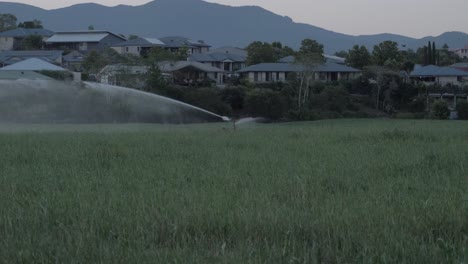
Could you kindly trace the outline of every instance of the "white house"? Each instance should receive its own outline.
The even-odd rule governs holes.
[[[4,51],[15,50],[21,48],[23,40],[27,37],[32,35],[35,36],[41,36],[44,41],[50,37],[55,33],[51,31],[44,29],[33,29],[17,28],[9,31],[0,32],[0,51]]]
[[[85,52],[93,50],[99,50],[110,47],[116,44],[121,42],[126,41],[126,38],[108,31],[94,30],[89,30],[87,31],[78,31],[58,32],[48,39],[46,41],[48,48],[52,48],[68,50],[75,50]]]
[[[433,65],[428,65],[423,67],[418,68],[411,72],[410,77],[414,81],[423,83],[426,85],[438,84],[444,86],[448,84],[463,86],[468,80],[468,72],[463,71],[455,68],[449,67],[441,67]]]

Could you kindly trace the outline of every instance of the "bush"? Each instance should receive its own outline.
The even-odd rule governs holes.
[[[468,120],[468,102],[466,101],[458,101],[457,103],[456,110],[458,113],[458,119],[464,120]]]
[[[316,109],[323,111],[330,111],[340,113],[342,113],[349,104],[350,102],[350,98],[349,94],[345,88],[341,86],[327,86],[319,93],[321,94],[312,95],[311,102],[311,108]]]
[[[219,115],[230,116],[231,114],[231,107],[222,100],[217,91],[216,88],[200,88],[198,89],[187,89],[183,95],[183,99],[185,102],[204,109]]]
[[[226,103],[230,105],[233,110],[239,110],[243,109],[246,94],[245,91],[245,87],[240,86],[238,87],[229,87],[221,90],[220,93],[221,99]]]
[[[420,113],[425,111],[425,99],[422,97],[416,97],[408,104],[408,108],[409,112],[414,113]]]
[[[247,110],[250,115],[264,117],[274,119],[278,119],[284,116],[287,109],[287,101],[285,97],[279,92],[268,89],[255,89],[247,93],[245,104]]]
[[[431,117],[435,119],[439,119],[443,120],[448,118],[450,114],[450,110],[449,110],[447,102],[442,100],[438,100],[434,102],[432,106]]]

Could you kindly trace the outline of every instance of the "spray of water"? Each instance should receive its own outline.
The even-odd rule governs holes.
[[[0,122],[41,123],[193,123],[226,121],[228,119],[197,107],[164,97],[127,88],[93,83],[68,83],[56,81],[26,80],[6,81],[0,79]]]

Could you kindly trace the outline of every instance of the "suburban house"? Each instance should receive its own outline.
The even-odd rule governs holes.
[[[410,74],[410,78],[415,81],[428,85],[438,84],[444,86],[448,84],[455,85],[464,85],[468,80],[468,72],[460,70],[455,68],[449,67],[441,67],[433,65],[429,65],[422,67],[418,67]]]
[[[116,44],[121,42],[126,41],[126,38],[108,31],[92,30],[86,31],[79,31],[59,32],[55,33],[52,37],[46,40],[46,42],[48,49],[78,50],[76,51],[87,52],[93,50],[99,50],[110,47]]]
[[[53,35],[54,35],[54,32],[44,29],[33,29],[18,28],[8,31],[0,32],[0,51],[4,51],[21,49],[23,42],[25,38],[32,35],[35,36],[41,36],[44,41]]]
[[[247,57],[238,54],[226,52],[210,52],[204,53],[192,54],[187,60],[192,61],[198,62],[212,66],[223,70],[228,73],[232,73],[242,69],[246,67],[246,61]]]
[[[148,53],[151,48],[156,47],[161,47],[165,46],[164,42],[156,38],[138,38],[126,41],[112,45],[111,47],[115,50],[120,54],[130,54],[140,56],[144,56]]]
[[[217,86],[223,84],[224,71],[218,68],[198,62],[192,61],[178,61],[176,62],[162,62],[158,64],[161,72],[165,73],[170,74],[172,79],[174,83],[181,85],[189,85],[200,83],[206,81],[214,82]]]
[[[172,52],[176,52],[183,48],[187,48],[189,54],[205,53],[208,52],[211,46],[205,43],[204,41],[200,40],[196,41],[188,39],[188,38],[176,36],[172,36],[168,37],[160,38],[160,40],[165,44],[164,48]]]
[[[127,86],[127,81],[131,81],[133,87],[138,88],[142,88],[144,85],[145,78],[144,78],[148,71],[148,66],[132,65],[115,64],[105,66],[97,75],[97,81],[101,83],[106,84],[117,86]]]
[[[84,60],[85,56],[83,53],[74,50],[67,54],[63,56],[63,64],[62,62],[63,67],[75,72],[79,72],[83,71],[82,64]]]
[[[195,85],[206,81],[215,83],[218,85],[222,84],[223,80],[223,70],[202,63],[189,61],[177,61],[171,62],[167,61],[158,63],[159,68],[166,80],[179,85]],[[124,87],[127,81],[131,80],[132,86],[137,87],[144,85],[144,75],[146,75],[148,71],[148,66],[141,66],[120,65],[108,65],[100,71],[97,77],[99,82],[112,85],[123,85]]]
[[[0,68],[0,80],[45,80],[49,81],[54,79],[49,77],[33,71],[22,71],[18,70],[2,71]]]
[[[468,45],[465,45],[463,48],[455,49],[452,51],[461,58],[464,59],[468,59]]]
[[[0,67],[9,65],[28,59],[33,58],[37,58],[50,63],[58,65],[62,65],[63,60],[62,55],[63,51],[57,50],[29,50],[27,51],[4,51],[0,52]]]
[[[237,72],[246,77],[247,77],[249,81],[257,83],[266,82],[284,82],[288,80],[289,76],[293,73],[299,73],[306,70],[304,66],[292,63],[295,59],[291,56],[281,59],[279,63],[264,63],[252,65]],[[317,66],[314,70],[314,80],[318,80],[326,82],[344,80],[349,80],[357,77],[362,72],[359,70],[336,62],[332,58],[327,58],[325,63]]]

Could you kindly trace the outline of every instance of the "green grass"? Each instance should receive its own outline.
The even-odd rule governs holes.
[[[335,120],[304,123],[246,125],[235,131],[227,124],[180,126],[134,125],[70,126],[13,125],[0,127],[0,263],[319,263],[468,263],[468,123],[452,121]]]

